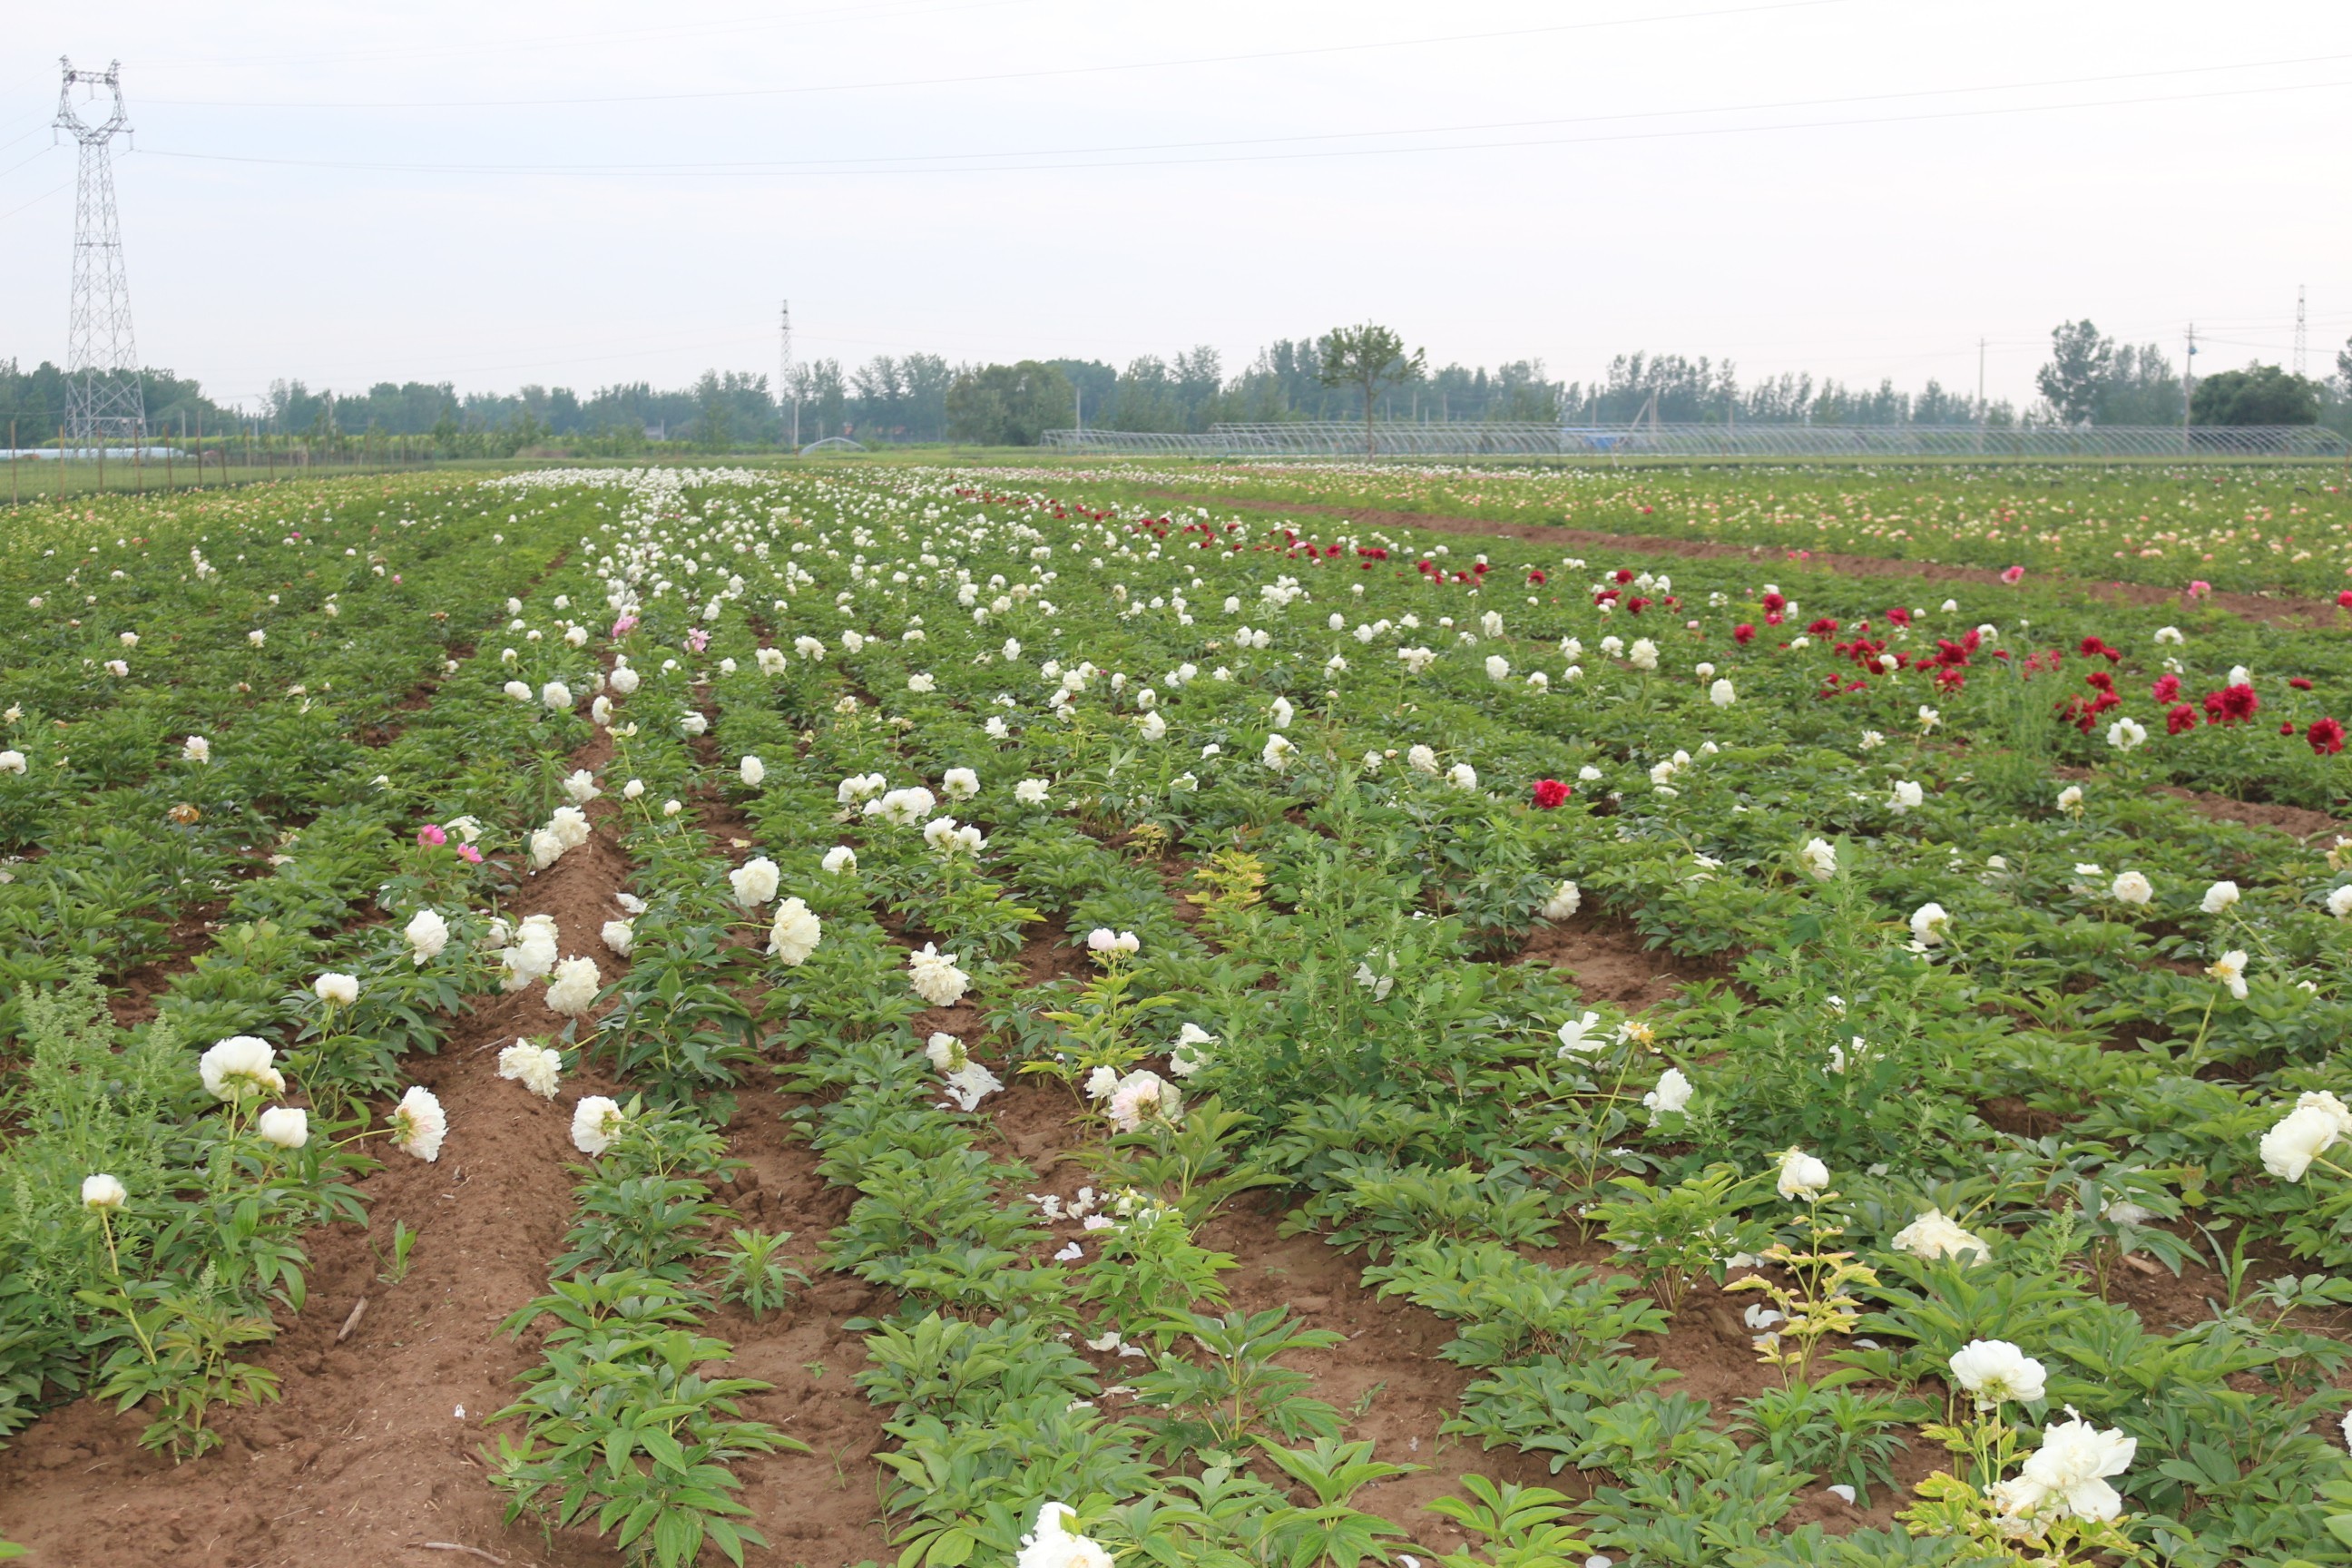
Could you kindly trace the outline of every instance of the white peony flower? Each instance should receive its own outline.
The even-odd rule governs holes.
[[[332,1005],[349,1005],[356,1002],[359,992],[359,983],[356,977],[349,974],[330,972],[320,974],[313,982],[312,989],[321,1002]]]
[[[2027,1458],[2017,1477],[1993,1484],[1990,1495],[2007,1519],[2028,1519],[2063,1513],[2083,1521],[2114,1521],[2121,1511],[2121,1496],[2105,1478],[2121,1474],[2136,1458],[2137,1440],[2124,1436],[2120,1429],[2097,1430],[2068,1408],[2069,1421],[2045,1426],[2042,1447]]]
[[[678,721],[678,728],[683,734],[688,737],[698,737],[706,733],[708,729],[708,721],[705,715],[697,710],[689,710],[681,716]]]
[[[602,792],[591,772],[586,769],[577,769],[567,776],[562,786],[565,794],[575,806],[582,806],[600,797]]]
[[[1562,880],[1538,911],[1545,920],[1555,921],[1564,921],[1575,915],[1580,908],[1581,895],[1578,884],[1572,880]]]
[[[284,1077],[274,1066],[274,1049],[267,1042],[251,1036],[236,1036],[221,1040],[203,1054],[198,1066],[204,1088],[217,1099],[233,1102],[265,1093],[274,1095],[284,1093]]]
[[[1824,1192],[1830,1180],[1828,1169],[1821,1160],[1793,1146],[1780,1155],[1776,1185],[1779,1195],[1785,1200],[1813,1199]]]
[[[571,1130],[571,1139],[575,1149],[593,1157],[603,1153],[627,1125],[626,1115],[615,1100],[606,1096],[587,1096],[576,1104]]]
[[[547,710],[552,712],[569,711],[572,708],[574,700],[573,694],[566,684],[559,680],[551,680],[542,686],[540,692],[541,701]]]
[[[532,693],[528,684],[518,679],[506,682],[502,688],[503,693],[509,698],[517,701],[527,702],[531,700]]]
[[[1713,681],[1708,689],[1709,701],[1717,708],[1728,708],[1737,701],[1737,692],[1732,681],[1727,678],[1718,678]]]
[[[744,909],[757,909],[774,898],[779,885],[780,871],[773,861],[763,856],[754,858],[728,874],[736,902]]]
[[[1561,1044],[1557,1055],[1563,1059],[1572,1054],[1587,1054],[1601,1049],[1606,1043],[1605,1038],[1594,1037],[1591,1033],[1601,1023],[1599,1014],[1588,1010],[1579,1018],[1570,1020],[1562,1025],[1557,1032]]]
[[[1920,1214],[1911,1225],[1895,1234],[1891,1244],[1895,1249],[1933,1260],[1973,1252],[1980,1258],[1990,1258],[1990,1247],[1980,1237],[1964,1228],[1935,1207]]]
[[[1643,1102],[1654,1115],[1669,1112],[1680,1112],[1685,1109],[1694,1092],[1692,1083],[1679,1068],[1669,1068],[1663,1072],[1654,1089],[1644,1096]]]
[[[2112,896],[2120,902],[2135,905],[2146,905],[2151,900],[2153,890],[2151,882],[2144,874],[2135,871],[2126,871],[2116,875],[2111,885]]]
[[[959,802],[968,800],[977,795],[981,786],[976,772],[969,767],[947,769],[942,777],[942,792],[949,800]]]
[[[1050,787],[1049,781],[1037,778],[1024,778],[1014,785],[1015,799],[1019,804],[1028,806],[1038,806],[1045,804]]]
[[[2319,1103],[2301,1103],[2263,1135],[2258,1148],[2265,1169],[2272,1175],[2290,1184],[2300,1183],[2314,1160],[2341,1139],[2347,1132],[2347,1121],[2340,1115]]]
[[[583,812],[576,805],[562,805],[555,808],[551,815],[547,826],[555,836],[565,850],[578,847],[588,841],[593,831]]]
[[[958,954],[939,952],[934,943],[927,942],[922,950],[910,952],[908,959],[911,987],[933,1007],[951,1007],[961,1000],[970,984],[970,975],[957,965]]]
[[[2111,748],[2120,751],[2130,751],[2147,741],[2147,732],[2143,725],[2127,716],[2118,718],[2106,730],[2106,740]]]
[[[1898,780],[1893,784],[1893,794],[1889,804],[1891,811],[1897,815],[1903,815],[1924,805],[1924,789],[1917,782]]]
[[[27,772],[27,760],[21,751],[13,748],[0,751],[0,773],[12,773],[21,775]]]
[[[2200,908],[2205,914],[2213,915],[2225,912],[2240,901],[2241,890],[2234,881],[2222,880],[2213,883],[2208,889],[2201,900]]]
[[[1147,1069],[1138,1069],[1120,1079],[1109,1096],[1105,1113],[1118,1131],[1133,1131],[1146,1119],[1173,1122],[1181,1116],[1181,1094],[1157,1074]]]
[[[800,897],[786,898],[778,907],[771,927],[769,952],[788,966],[799,966],[817,949],[822,938],[822,921]]]
[[[1925,947],[1941,944],[1946,939],[1951,918],[1939,903],[1930,901],[1919,907],[1910,918],[1909,924],[1916,941]]]
[[[1838,867],[1835,847],[1824,839],[1816,837],[1808,841],[1801,849],[1801,858],[1807,872],[1816,879],[1825,881],[1836,877]]]
[[[393,1146],[425,1163],[436,1162],[446,1132],[446,1119],[442,1106],[431,1091],[421,1085],[412,1085],[390,1115]]]
[[[2249,959],[2245,950],[2231,950],[2208,967],[2205,973],[2224,984],[2235,999],[2242,1001],[2248,997],[2248,987],[2244,976]]]
[[[625,919],[604,921],[600,931],[600,938],[617,957],[625,958],[629,957],[634,941],[633,924]]]
[[[601,983],[598,968],[593,959],[582,955],[563,960],[556,965],[547,987],[545,1002],[551,1010],[576,1017],[586,1013],[594,1004]]]
[[[751,788],[759,788],[764,781],[766,771],[762,760],[756,755],[744,755],[739,763],[739,775],[745,785]]]
[[[837,876],[854,874],[857,867],[857,858],[854,849],[845,846],[837,846],[825,852],[821,860],[821,867],[826,873]]]
[[[520,1083],[528,1091],[543,1099],[553,1100],[560,1084],[562,1059],[559,1051],[521,1038],[501,1049],[496,1065],[499,1078]]]
[[[1454,764],[1447,773],[1448,782],[1456,789],[1466,791],[1475,791],[1479,785],[1478,776],[1474,767],[1466,763]]]
[[[1628,662],[1636,668],[1647,671],[1655,670],[1659,664],[1659,654],[1655,643],[1646,637],[1634,641],[1626,654]]]
[[[1269,735],[1262,750],[1261,760],[1265,766],[1278,772],[1286,769],[1291,758],[1297,753],[1297,747],[1282,733],[1276,732]]]
[[[2042,1363],[2009,1342],[1975,1340],[1949,1357],[1949,1365],[1954,1380],[1973,1397],[1979,1410],[1990,1410],[2005,1402],[2033,1403],[2042,1399],[2045,1392],[2045,1372]]]
[[[1066,1521],[1076,1517],[1075,1511],[1058,1501],[1041,1502],[1034,1529],[1024,1537],[1013,1568],[1115,1568],[1112,1554],[1089,1538],[1077,1532]]]
[[[306,1110],[281,1106],[264,1110],[257,1121],[256,1132],[266,1142],[283,1149],[297,1150],[306,1145],[309,1135]]]
[[[183,760],[198,763],[207,763],[212,760],[209,741],[205,736],[190,735],[184,742],[182,752]]]
[[[115,1176],[106,1173],[95,1173],[85,1178],[80,1188],[81,1201],[86,1207],[110,1211],[119,1210],[127,1201],[127,1191],[123,1184]]]

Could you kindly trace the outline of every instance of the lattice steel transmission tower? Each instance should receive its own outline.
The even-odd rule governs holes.
[[[2306,287],[2299,284],[2294,330],[2293,363],[2294,374],[2300,378],[2305,372],[2307,341],[2305,307]]]
[[[70,446],[102,446],[110,439],[139,440],[145,436],[143,397],[135,347],[111,168],[113,138],[131,132],[121,86],[119,60],[111,62],[104,72],[74,69],[68,58],[61,58],[63,76],[56,128],[71,132],[79,147],[74,261],[67,364],[68,385],[64,435]],[[86,88],[86,102],[100,107],[110,95],[112,112],[95,123],[78,110],[71,96],[77,84]]]

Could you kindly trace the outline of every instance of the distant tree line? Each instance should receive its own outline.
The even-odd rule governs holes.
[[[373,436],[421,438],[447,456],[509,456],[542,447],[607,456],[668,450],[746,450],[844,435],[868,446],[950,441],[1028,446],[1045,430],[1073,426],[1137,432],[1201,432],[1218,423],[1314,420],[1498,421],[1619,425],[1653,417],[1662,422],[1856,425],[2179,424],[2183,414],[2180,375],[2157,345],[2118,343],[2086,321],[2061,323],[2036,383],[2041,397],[2024,409],[1928,382],[1916,393],[1788,373],[1742,383],[1732,362],[1640,353],[1619,355],[1591,382],[1551,379],[1541,359],[1432,367],[1387,329],[1371,325],[1276,341],[1229,377],[1214,347],[1136,357],[1121,368],[1099,360],[1063,358],[956,366],[935,353],[881,354],[850,370],[828,357],[795,365],[782,403],[765,374],[709,370],[690,386],[659,390],[647,381],[610,384],[587,395],[532,384],[508,394],[458,393],[453,382],[383,382],[352,394],[278,380],[256,409],[215,405],[194,382],[158,369],[142,373],[151,426],[160,433],[245,430],[310,441]],[[2195,424],[2326,424],[2352,436],[2352,342],[2327,379],[2305,379],[2271,365],[2215,372],[2197,379],[2189,410]],[[16,420],[20,445],[56,439],[66,414],[66,377],[56,365],[0,361],[0,421]],[[1395,354],[1367,382],[1362,333],[1384,333]]]

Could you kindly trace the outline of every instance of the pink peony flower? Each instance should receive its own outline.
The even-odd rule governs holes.
[[[460,859],[470,865],[481,865],[483,858],[481,853],[472,845],[459,845],[456,852]]]
[[[2005,584],[2013,586],[2021,582],[2025,574],[2025,569],[2021,565],[2013,565],[2000,573],[2000,581]]]
[[[615,619],[610,636],[616,640],[625,637],[636,629],[640,622],[635,615],[625,613]]]
[[[417,830],[416,842],[422,847],[440,847],[446,844],[446,834],[438,825],[428,824]]]
[[[2211,592],[2211,584],[2203,580],[2192,580],[2189,585],[2188,595],[2193,599],[2204,597]]]
[[[709,640],[709,633],[706,628],[695,627],[688,633],[686,640],[688,647],[693,652],[698,654],[706,650]]]

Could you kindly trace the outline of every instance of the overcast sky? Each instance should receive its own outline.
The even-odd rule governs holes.
[[[802,358],[930,350],[960,361],[1074,355],[1115,361],[1208,342],[1234,374],[1266,342],[1369,318],[1392,323],[1440,363],[1540,357],[1556,378],[1589,378],[1626,350],[1728,356],[1746,378],[1783,371],[1973,389],[1983,336],[1990,392],[2025,400],[2053,322],[2076,316],[2177,354],[2189,321],[2214,341],[2200,370],[2290,357],[2297,285],[2308,285],[2314,374],[2352,334],[2352,218],[2342,153],[2352,87],[2352,5],[2326,0],[1549,0],[1077,3],[1074,0],[811,0],[678,5],[410,1],[395,9],[249,0],[227,9],[123,0],[20,16],[0,47],[0,358],[63,356],[76,154],[52,133],[60,53],[87,68],[121,57],[137,144],[115,168],[141,357],[247,400],[281,375],[351,392],[380,379],[454,380],[461,390],[687,380],[709,365],[774,373],[778,301],[791,298]]]

